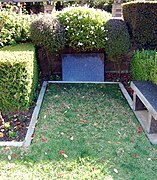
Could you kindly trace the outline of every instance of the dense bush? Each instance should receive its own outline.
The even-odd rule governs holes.
[[[25,15],[21,16],[12,12],[13,11],[8,11],[2,10],[4,11],[0,11],[0,18],[1,24],[0,31],[1,29],[0,38],[0,46],[11,45],[16,44],[20,42],[25,42],[29,37],[29,31],[31,19],[30,16]]]
[[[63,11],[58,14],[59,21],[63,24],[66,31],[66,45],[78,51],[82,51],[105,48],[106,42],[107,41],[106,34],[106,23],[108,19],[112,16],[110,14],[104,11],[98,10],[92,8],[80,7],[75,7],[71,8],[67,8]]]
[[[65,34],[64,29],[57,19],[58,18],[51,16],[53,15],[46,15],[44,16],[39,18],[32,22],[30,29],[30,36],[32,40],[36,45],[41,46],[42,46],[47,49],[51,52],[53,53],[57,53],[60,49],[63,49],[65,40]]]
[[[146,49],[153,48],[157,48],[157,2],[150,2],[146,1],[148,2],[135,2],[127,3],[123,5],[123,15],[124,19],[127,23],[129,27],[131,36],[137,45],[141,48],[141,47]]]
[[[157,84],[157,52],[152,50],[140,50],[142,51],[137,50],[134,54],[131,61],[131,74],[133,79],[136,80],[143,80],[147,81],[147,80],[151,81],[156,84]]]
[[[117,19],[111,19],[106,23],[107,35],[108,40],[107,42],[105,50],[109,59],[113,61],[116,61],[116,58],[127,54],[129,50],[130,46],[130,39],[128,31],[126,24],[123,20]]]
[[[124,21],[119,19],[111,19],[106,23],[107,35],[108,40],[107,42],[105,50],[106,54],[107,54],[108,60],[112,61],[115,69],[120,75],[121,71],[121,66],[122,62],[126,57],[127,53],[129,52],[130,46],[130,38],[127,27]]]
[[[112,6],[114,2],[114,0],[94,0],[93,3],[90,3],[90,7],[93,7],[97,9],[101,9],[111,13],[112,11]]]
[[[33,45],[29,44],[19,44],[21,45],[11,46],[7,46],[3,48],[0,49],[0,111],[6,112],[9,111],[13,111],[25,109],[29,108],[30,105],[33,99],[33,98],[38,80],[38,75],[36,59],[35,54],[35,49]]]

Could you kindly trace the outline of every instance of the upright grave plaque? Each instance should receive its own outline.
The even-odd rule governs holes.
[[[81,54],[63,54],[62,57],[62,77],[63,81],[104,81],[104,54],[102,53],[85,53]]]

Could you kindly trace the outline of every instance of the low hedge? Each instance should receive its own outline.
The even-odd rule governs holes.
[[[59,22],[55,16],[49,15],[45,15],[45,16],[37,18],[36,20],[31,23],[30,32],[30,38],[32,39],[33,43],[37,45],[45,48],[52,53],[54,53],[54,54],[58,52],[62,49],[64,48],[65,38],[65,32],[63,27]]]
[[[142,51],[137,50],[134,54],[131,61],[131,71],[132,79],[136,80],[151,81],[156,84],[157,84],[157,52],[152,50],[140,50]]]
[[[29,108],[32,102],[35,92],[38,80],[38,72],[34,46],[31,44],[18,44],[20,45],[12,46],[7,46],[3,48],[0,49],[0,103],[0,111],[6,112],[10,111],[10,112],[18,110],[21,110]]]
[[[139,48],[152,49],[157,48],[157,2],[150,2],[146,1],[148,2],[132,2],[124,4],[123,5],[123,15],[124,19],[127,23],[130,30],[130,34],[135,43],[137,44]]]
[[[101,10],[97,10],[93,8],[81,7],[72,7],[70,8],[66,8],[58,14],[58,18],[61,24],[63,24],[65,29],[66,35],[66,46],[72,48],[77,51],[87,51],[95,49],[104,49],[107,41],[106,34],[106,22],[110,19],[111,15],[111,14]]]

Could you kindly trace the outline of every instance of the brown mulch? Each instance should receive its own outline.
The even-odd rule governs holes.
[[[32,108],[30,109],[25,111],[19,112],[17,112],[5,114],[2,115],[4,120],[5,124],[0,127],[0,141],[23,141],[26,135],[29,125],[33,111],[34,108]]]

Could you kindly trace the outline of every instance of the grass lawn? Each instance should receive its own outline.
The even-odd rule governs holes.
[[[98,179],[105,180],[103,179],[146,180],[157,180],[157,147],[150,144],[133,113],[121,93],[117,85],[91,84],[50,84],[46,93],[31,146],[27,149],[2,147],[0,153],[0,179],[36,179],[40,180],[55,179],[87,179]]]

